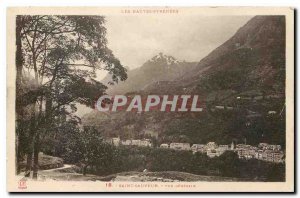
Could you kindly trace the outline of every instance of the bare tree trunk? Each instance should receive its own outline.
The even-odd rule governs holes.
[[[19,138],[19,134],[17,132],[16,135],[16,141],[15,145],[16,151],[16,173],[17,175],[20,174],[21,169],[20,171],[20,169],[21,155],[19,147],[19,140],[20,142]]]
[[[34,157],[33,164],[33,179],[37,179],[38,175],[39,166],[39,162],[38,158],[40,149],[40,130],[36,130],[35,133],[34,146],[33,151],[34,149],[33,159]],[[46,121],[46,123],[49,118],[50,110],[52,106],[52,100],[47,100],[47,95],[46,98],[46,110],[45,108],[46,113],[45,117]],[[40,112],[39,116],[41,116],[42,106],[40,106]],[[42,101],[44,97],[41,97],[41,103],[42,105]]]
[[[25,177],[30,177],[30,173],[32,168],[32,153],[33,155],[32,151],[33,150],[29,151],[27,154],[27,158],[26,167]]]
[[[27,150],[27,156],[26,169],[26,173],[25,175],[26,177],[30,177],[30,173],[32,169],[32,165],[33,151],[34,138],[35,132],[35,121],[36,123],[35,114],[35,108],[32,108],[33,113],[33,117],[31,118],[28,137]]]
[[[38,172],[39,166],[38,162],[39,146],[39,130],[35,128],[36,129],[34,135],[35,135],[34,142],[33,147],[34,145],[33,152],[34,152],[33,155],[33,179],[35,179],[36,180],[38,176]],[[32,57],[34,70],[35,78],[35,82],[38,87],[39,84],[39,79],[37,67],[37,59],[35,51],[35,43],[37,26],[36,24],[32,43]],[[35,112],[34,115],[36,119],[37,117],[37,111],[36,107],[38,98],[36,98],[35,106],[34,108]],[[37,121],[38,119],[34,120]]]
[[[16,72],[17,70],[16,77],[16,114],[17,118],[16,121],[20,124],[16,124],[17,128],[16,129],[16,173],[19,174],[20,172],[20,164],[21,158],[19,145],[20,141],[20,134],[18,134],[22,131],[21,129],[22,127],[20,123],[20,117],[22,118],[23,112],[22,113],[22,108],[19,104],[21,99],[20,95],[22,92],[21,93],[22,79],[22,69],[23,65],[22,46],[21,38],[22,22],[22,17],[17,15],[16,20]]]
[[[39,134],[37,131],[34,144],[34,158],[33,173],[33,179],[35,179],[36,180],[38,176],[39,164],[38,159],[40,142],[39,141]]]
[[[27,157],[26,161],[27,159],[26,166],[26,172],[30,172],[32,169],[32,163],[33,153],[33,149],[34,135],[32,134],[35,134],[31,131],[28,138],[29,138],[28,144],[27,147],[28,147],[27,150]],[[33,130],[31,126],[30,130]]]
[[[85,176],[87,172],[87,168],[89,165],[84,164],[83,169],[83,175]]]

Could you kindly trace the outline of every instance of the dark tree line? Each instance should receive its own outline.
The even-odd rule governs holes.
[[[25,156],[27,163],[26,170],[29,174],[33,166],[33,178],[37,178],[38,166],[38,155],[41,148],[41,140],[50,133],[56,130],[63,123],[67,121],[80,122],[80,119],[73,115],[76,110],[76,103],[80,103],[90,107],[94,107],[94,102],[100,95],[104,93],[107,87],[95,80],[97,70],[107,70],[112,76],[112,80],[116,82],[127,79],[126,70],[112,52],[107,46],[105,20],[103,16],[83,16],[23,15],[16,16],[16,136],[16,157],[17,173],[20,172],[20,163]]]

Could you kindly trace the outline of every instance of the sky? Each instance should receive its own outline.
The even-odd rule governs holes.
[[[122,15],[112,15],[110,16],[105,16],[106,22],[108,46],[123,65],[133,69],[139,67],[148,60],[160,52],[174,57],[179,60],[192,61],[199,61],[235,34],[236,31],[245,24],[252,16],[222,16],[168,15],[133,15],[126,16]],[[107,72],[99,71],[97,74],[97,80],[101,80],[106,76]],[[90,111],[83,107],[78,107],[78,114],[82,115]]]
[[[242,26],[252,17],[250,16],[219,16],[171,15],[159,15],[147,16],[143,15],[139,16],[134,16],[130,15],[126,16],[115,15],[113,16],[106,16],[106,25],[107,31],[108,47],[113,50],[113,54],[120,59],[122,64],[132,69],[133,68],[139,67],[145,62],[160,52],[173,56],[179,60],[194,61],[199,61],[210,52],[230,38]]]

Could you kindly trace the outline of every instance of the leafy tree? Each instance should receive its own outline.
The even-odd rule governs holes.
[[[36,15],[32,16],[18,16],[16,21],[17,25],[16,43],[17,47],[16,57],[17,75],[17,90],[21,89],[25,70],[29,76],[33,75],[35,85],[35,89],[22,93],[17,92],[16,111],[18,115],[17,134],[21,133],[22,123],[22,109],[28,105],[35,105],[32,109],[31,125],[29,136],[31,140],[28,146],[34,149],[28,149],[27,156],[28,167],[31,167],[31,162],[32,150],[34,153],[34,178],[37,178],[38,162],[38,153],[40,149],[40,136],[44,134],[52,125],[52,121],[65,108],[74,106],[78,102],[91,107],[94,105],[95,97],[103,94],[106,88],[105,86],[95,80],[97,70],[107,70],[112,76],[113,81],[125,80],[127,77],[125,69],[107,46],[107,41],[105,37],[106,31],[104,25],[105,21],[103,16],[71,16]]]
[[[84,127],[84,130],[76,132],[73,136],[68,142],[66,156],[70,161],[79,163],[82,168],[82,172],[85,176],[88,167],[96,167],[97,170],[102,169],[103,171],[108,170],[109,166],[113,163],[113,146],[109,144],[104,142],[103,138],[98,131],[91,127]]]
[[[215,167],[219,169],[222,174],[222,175],[226,176],[235,177],[239,177],[240,175],[239,170],[240,164],[241,166],[240,161],[237,154],[231,151],[227,151],[224,153],[219,157],[214,159],[213,165],[214,163],[215,165]]]

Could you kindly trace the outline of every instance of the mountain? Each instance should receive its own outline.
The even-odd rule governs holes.
[[[142,66],[136,69],[130,70],[128,72],[128,78],[126,81],[113,85],[109,85],[110,80],[111,78],[109,74],[104,78],[102,82],[110,87],[107,92],[110,94],[122,94],[130,92],[135,92],[140,91],[145,89],[152,84],[161,81],[171,81],[178,77],[182,76],[185,71],[193,68],[198,64],[195,62],[190,62],[180,61],[171,56],[163,54],[164,53],[160,53],[149,60],[145,62]]]
[[[167,143],[177,141],[195,143],[206,143],[210,141],[214,141],[220,144],[227,144],[234,140],[238,142],[245,142],[255,145],[260,142],[264,142],[285,145],[285,100],[284,96],[285,92],[285,18],[281,16],[255,16],[241,28],[227,41],[217,48],[196,64],[181,62],[171,57],[160,54],[145,63],[141,68],[130,71],[128,80],[123,84],[117,85],[115,89],[111,87],[112,92],[119,92],[123,94],[134,91],[139,94],[195,94],[199,95],[204,106],[204,111],[197,113],[144,112],[139,114],[132,112],[118,112],[110,114],[110,118],[105,120],[105,124],[101,125],[103,116],[101,112],[95,112],[82,118],[84,123],[100,127],[107,134],[111,136],[119,136],[123,138],[140,138],[149,136],[157,136],[159,143]],[[270,110],[276,114],[269,115]]]
[[[255,16],[247,23],[242,27],[226,42],[214,50],[204,58],[195,66],[189,69],[185,70],[183,74],[173,80],[169,85],[162,87],[157,83],[147,89],[147,93],[182,94],[200,94],[205,98],[215,92],[224,92],[226,97],[230,93],[241,93],[251,90],[258,93],[262,92],[266,94],[280,93],[284,94],[285,90],[285,18],[282,16]]]
[[[182,82],[183,86],[188,86],[195,91],[208,92],[212,90],[229,89],[233,89],[237,91],[242,91],[252,89],[259,89],[268,92],[284,92],[285,86],[284,82],[285,74],[285,18],[282,16],[256,16],[247,23],[236,32],[236,34],[223,44],[214,50],[207,56],[201,60],[197,66],[182,76],[177,80]]]

